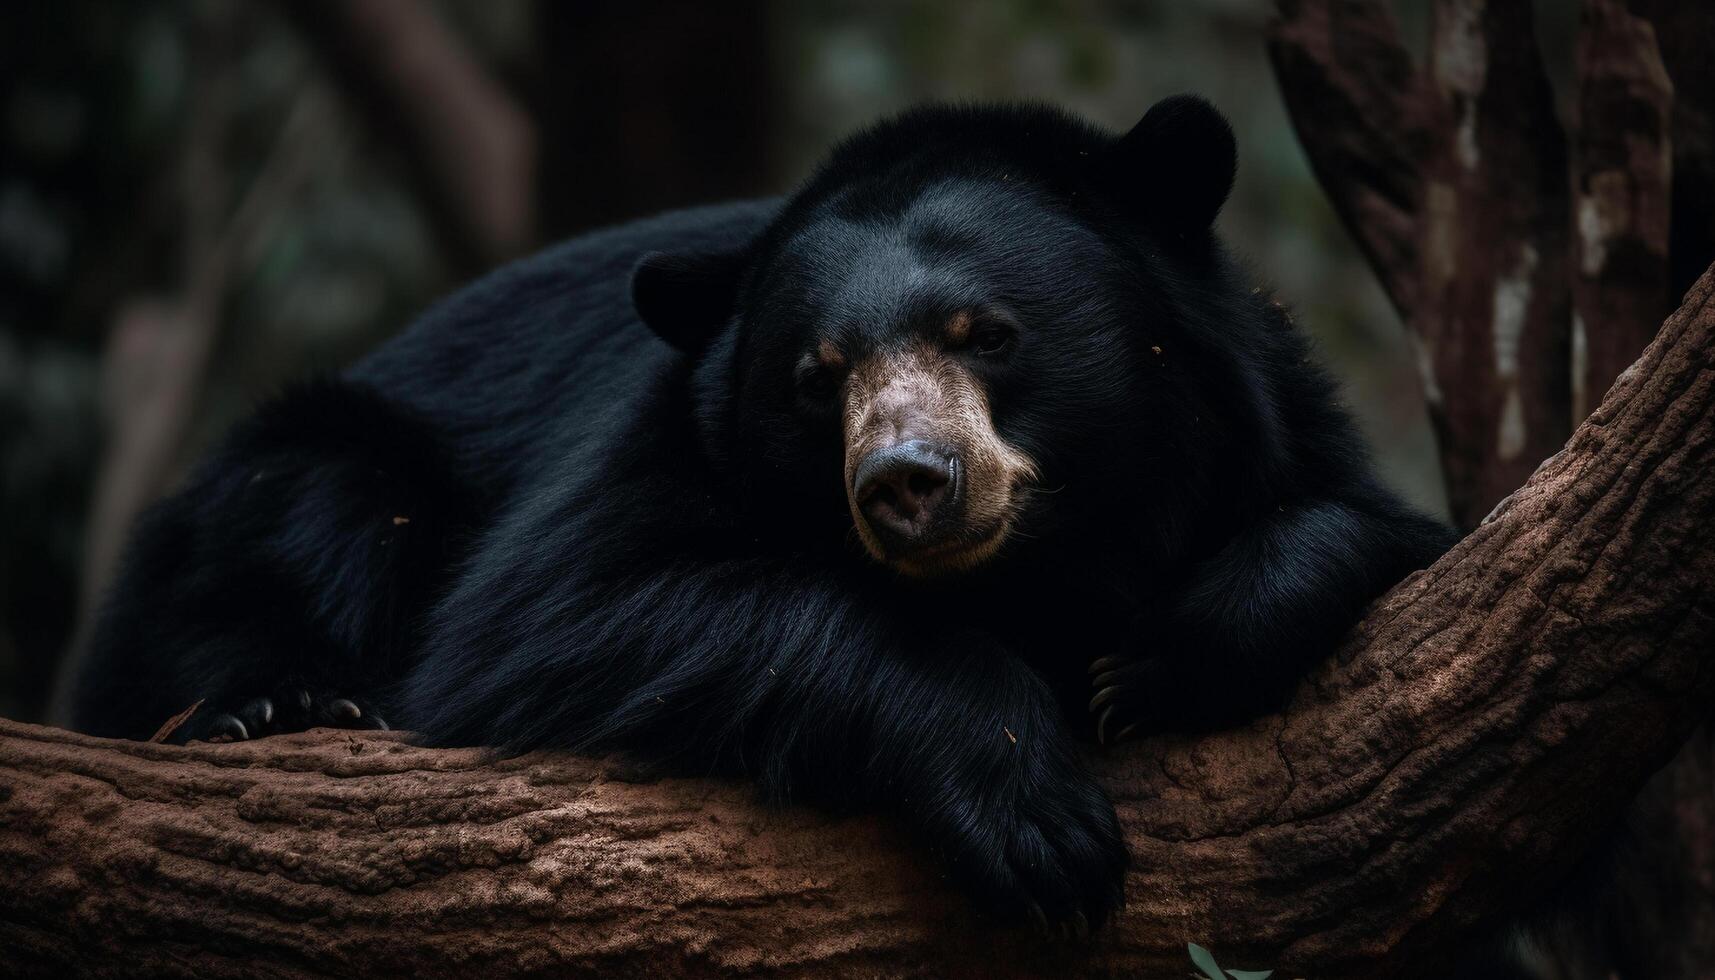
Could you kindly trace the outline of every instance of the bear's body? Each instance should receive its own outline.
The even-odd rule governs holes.
[[[504,269],[455,296],[339,380],[296,389],[243,425],[177,494],[145,515],[95,636],[76,723],[94,733],[143,738],[186,704],[207,699],[178,737],[252,736],[321,723],[403,725],[431,743],[621,750],[679,771],[746,773],[772,798],[896,811],[929,838],[975,894],[1002,910],[1099,923],[1118,903],[1125,853],[1110,804],[1074,759],[1077,735],[1227,724],[1275,705],[1376,594],[1445,547],[1447,531],[1404,507],[1375,481],[1354,430],[1285,314],[1242,280],[1208,228],[1232,178],[1230,133],[1203,102],[1171,99],[1121,141],[1045,109],[924,109],[853,139],[793,199],[684,211],[581,238]]]
[[[425,613],[486,528],[554,462],[584,460],[597,469],[613,435],[661,408],[650,403],[649,378],[667,370],[675,355],[642,325],[631,308],[629,275],[639,256],[654,248],[729,245],[761,228],[778,203],[756,202],[676,213],[579,238],[507,266],[440,304],[338,380],[296,386],[236,429],[178,492],[142,516],[104,613],[75,705],[79,729],[119,737],[144,737],[169,716],[216,690],[242,690],[268,696],[294,678],[353,695],[382,696],[417,652]],[[288,678],[267,673],[284,665]]]

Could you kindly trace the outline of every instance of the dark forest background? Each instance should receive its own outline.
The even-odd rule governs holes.
[[[1317,338],[1363,421],[1389,480],[1431,510],[1445,506],[1415,362],[1397,316],[1318,189],[1288,122],[1262,42],[1267,0],[1206,0],[1196,3],[1023,0],[975,3],[597,2],[227,2],[223,0],[23,0],[0,11],[0,717],[43,718],[57,667],[114,561],[126,523],[239,415],[287,380],[349,364],[462,281],[545,242],[664,208],[790,190],[832,141],[878,116],[925,99],[1036,99],[1060,103],[1114,128],[1127,128],[1153,100],[1181,90],[1205,93],[1228,113],[1240,137],[1240,180],[1220,226]],[[1537,4],[1552,75],[1573,24],[1572,4]],[[1425,3],[1396,5],[1408,39],[1423,49]]]

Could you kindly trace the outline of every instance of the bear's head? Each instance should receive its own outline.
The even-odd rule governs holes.
[[[976,568],[1007,552],[1008,541],[1101,533],[1117,512],[1150,507],[1162,458],[1220,439],[1223,389],[1244,400],[1217,323],[1233,313],[1235,284],[1210,229],[1234,179],[1235,147],[1230,127],[1208,102],[1184,95],[1157,104],[1126,135],[1115,136],[1043,107],[929,107],[887,121],[842,143],[754,242],[728,252],[646,255],[635,271],[632,294],[641,318],[661,337],[696,360],[693,388],[704,443],[763,522],[803,530],[803,515],[836,515],[874,559],[912,577],[932,577]]]

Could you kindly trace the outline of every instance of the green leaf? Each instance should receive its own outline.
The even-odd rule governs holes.
[[[1234,980],[1267,980],[1272,976],[1273,970],[1261,971],[1227,969],[1225,972],[1231,976]]]
[[[1193,963],[1202,970],[1209,980],[1225,980],[1222,970],[1211,953],[1203,947],[1195,943],[1188,943],[1188,952]]]

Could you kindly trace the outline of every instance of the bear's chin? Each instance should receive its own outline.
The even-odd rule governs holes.
[[[973,571],[995,557],[1012,533],[1012,520],[1008,518],[974,541],[962,536],[903,555],[889,556],[874,548],[868,535],[860,535],[872,558],[906,577],[916,579],[942,579]]]

